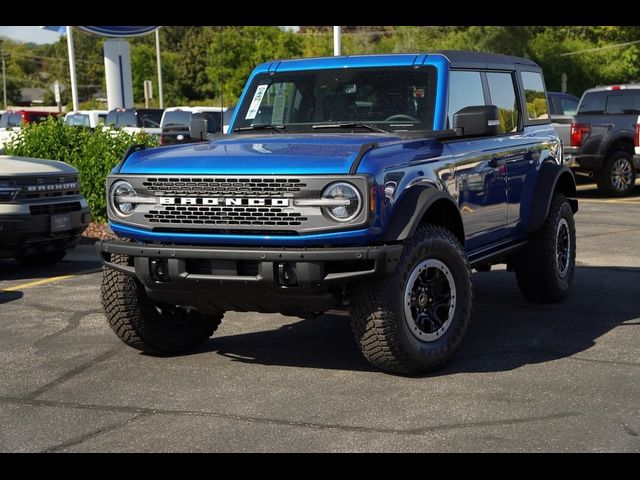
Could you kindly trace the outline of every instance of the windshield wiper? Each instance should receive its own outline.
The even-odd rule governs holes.
[[[247,126],[234,128],[234,132],[238,131],[261,130],[271,129],[276,131],[279,133],[285,133],[286,127],[283,125],[261,124],[251,125]]]
[[[365,128],[371,131],[375,132],[386,133],[391,133],[387,130],[385,130],[375,126],[367,123],[357,122],[343,122],[339,123],[327,123],[317,124],[312,126],[313,129],[336,128],[349,128],[358,127]]]

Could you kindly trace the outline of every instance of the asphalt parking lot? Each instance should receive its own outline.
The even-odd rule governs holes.
[[[473,274],[476,296],[473,323],[459,355],[443,370],[432,376],[409,378],[374,371],[356,349],[346,317],[331,314],[311,321],[275,315],[228,313],[216,334],[197,353],[171,358],[146,356],[121,344],[104,321],[99,299],[99,264],[91,246],[79,247],[54,269],[25,269],[10,261],[0,261],[0,451],[333,451],[475,451],[535,451],[640,452],[640,185],[634,196],[618,200],[600,198],[592,185],[582,185],[580,211],[577,216],[578,266],[571,296],[561,304],[540,306],[523,300],[513,275],[503,270]]]

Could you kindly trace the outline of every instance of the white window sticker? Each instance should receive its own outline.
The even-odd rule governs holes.
[[[259,85],[257,88],[249,108],[247,113],[245,119],[249,119],[253,120],[256,116],[263,98],[264,98],[264,94],[267,89],[269,85]]]

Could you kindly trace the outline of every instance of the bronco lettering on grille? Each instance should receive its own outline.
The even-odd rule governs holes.
[[[178,198],[172,197],[159,197],[159,203],[162,205],[199,205],[222,206],[262,206],[285,207],[289,206],[289,199],[285,198],[275,198],[271,199],[267,198],[220,198],[198,197],[182,197]]]

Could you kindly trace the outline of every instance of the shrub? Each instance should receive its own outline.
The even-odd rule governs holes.
[[[5,154],[11,155],[63,161],[79,169],[82,193],[87,200],[95,221],[106,221],[106,194],[105,189],[106,177],[122,158],[127,149],[133,144],[143,144],[149,147],[158,146],[157,138],[144,133],[134,135],[121,131],[104,131],[100,128],[93,130],[68,126],[57,120],[50,118],[43,123],[25,125],[14,139],[5,145]]]

